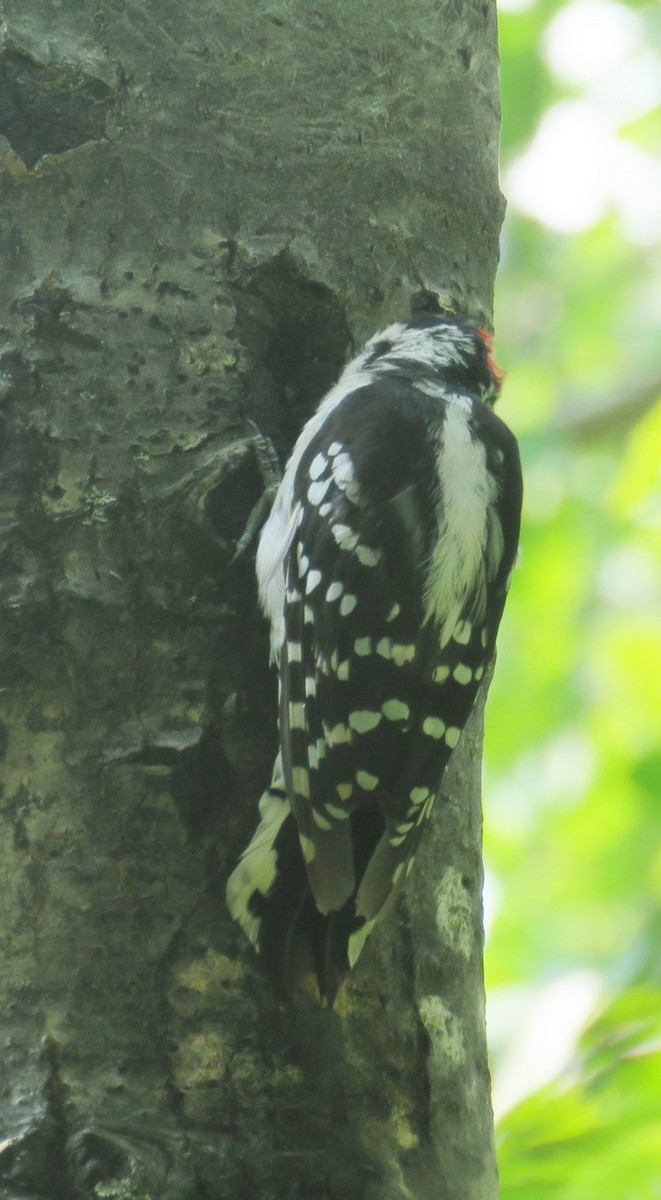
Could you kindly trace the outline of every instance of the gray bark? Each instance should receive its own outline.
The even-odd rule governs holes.
[[[461,746],[403,903],[371,940],[331,1013],[303,994],[287,1002],[273,993],[224,908],[224,879],[250,834],[275,747],[275,691],[249,557],[231,567],[234,543],[262,486],[252,427],[287,445],[342,364],[350,344],[407,312],[411,292],[439,287],[477,314],[489,312],[502,208],[497,183],[497,51],[493,0],[379,0],[374,2],[107,0],[65,0],[59,7],[7,0],[0,57],[0,338],[1,448],[0,807],[0,1196],[75,1200],[92,1195],[230,1200],[495,1200],[496,1192],[483,1015],[478,715]]]

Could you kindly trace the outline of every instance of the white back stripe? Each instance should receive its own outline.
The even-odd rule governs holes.
[[[485,614],[487,583],[486,549],[489,532],[492,551],[500,549],[494,531],[497,482],[487,469],[485,448],[481,442],[473,439],[469,423],[471,412],[465,401],[461,404],[450,401],[447,407],[437,458],[439,479],[443,481],[437,508],[438,538],[431,557],[425,588],[425,619],[436,618],[441,628],[441,647],[448,643],[458,620],[467,607],[473,619],[481,620]],[[497,564],[489,562],[489,576]]]

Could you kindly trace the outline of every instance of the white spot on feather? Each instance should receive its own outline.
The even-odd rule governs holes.
[[[457,623],[452,633],[453,640],[459,644],[463,645],[467,645],[470,641],[472,633],[472,627],[471,622],[464,620]]]
[[[300,702],[293,703],[289,702],[289,722],[290,728],[302,730],[306,729],[306,722],[305,705]]]
[[[349,526],[342,524],[336,524],[331,526],[331,532],[340,549],[347,551],[353,551],[359,542],[359,536]]]
[[[414,659],[416,648],[414,644],[392,644],[391,657],[396,666],[401,666]]]
[[[415,787],[409,792],[409,797],[413,805],[417,807],[423,804],[429,799],[430,793],[428,788],[419,786],[421,787]]]
[[[326,494],[330,485],[330,479],[314,481],[308,486],[307,496],[310,503],[315,506],[320,505]]]
[[[408,704],[401,700],[393,698],[385,702],[382,706],[382,712],[387,719],[392,721],[401,720],[407,720],[410,716],[410,708]]]
[[[374,729],[382,720],[382,713],[366,710],[357,710],[349,714],[348,722],[352,729],[359,733],[367,733]]]
[[[348,744],[351,740],[351,736],[349,728],[341,722],[328,729],[327,736],[327,740],[330,745]]]
[[[332,824],[318,809],[313,809],[312,816],[313,814],[313,819],[318,828],[326,832],[332,829]]]
[[[362,565],[370,567],[377,566],[381,559],[381,552],[371,547],[367,546],[358,545],[356,549],[356,553],[359,560]]]
[[[316,849],[313,841],[304,834],[299,833],[299,838],[304,859],[305,862],[309,863],[314,860],[316,853]]]
[[[325,808],[328,813],[334,818],[338,820],[344,820],[349,818],[351,814],[348,808],[330,803],[326,803]]]
[[[297,766],[292,769],[292,782],[295,792],[300,796],[306,799],[310,798],[310,788],[309,773],[306,767]]]
[[[355,481],[353,465],[349,456],[345,451],[337,455],[332,463],[332,471],[333,477],[338,488],[345,493],[352,503],[356,503],[359,498],[359,489]]]
[[[328,464],[325,455],[319,452],[312,461],[309,468],[309,475],[312,480],[316,480],[321,475],[322,475]]]

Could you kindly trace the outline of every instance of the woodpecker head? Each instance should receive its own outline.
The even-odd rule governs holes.
[[[505,373],[498,367],[493,358],[492,339],[488,331],[448,315],[420,314],[408,321],[395,323],[375,335],[367,342],[362,358],[365,367],[380,374],[390,373],[406,375],[413,383],[438,381],[449,388],[468,392],[491,404],[497,399]]]

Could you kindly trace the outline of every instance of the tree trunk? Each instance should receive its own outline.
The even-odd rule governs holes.
[[[262,487],[256,428],[286,449],[356,341],[407,311],[413,291],[443,288],[474,313],[489,312],[502,206],[497,184],[497,56],[494,0],[374,0],[308,4],[298,0],[116,0],[36,5],[6,0],[0,74],[2,499],[0,671],[1,838],[0,1007],[0,1195],[70,1200],[93,1196],[229,1200],[493,1200],[497,1196],[483,1018],[478,714],[458,751],[405,899],[371,939],[331,1013],[303,994],[288,1001],[274,994],[224,907],[224,881],[256,822],[256,800],[268,779],[276,741],[276,698],[249,554],[232,565],[233,546]]]

